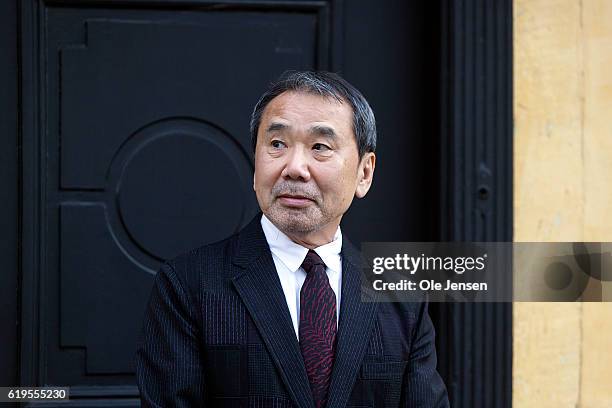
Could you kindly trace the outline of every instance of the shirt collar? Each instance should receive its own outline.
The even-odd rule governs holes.
[[[294,242],[274,225],[265,215],[262,215],[261,223],[263,231],[271,251],[290,271],[295,272],[299,269],[309,249]],[[331,242],[313,249],[321,257],[327,268],[339,273],[341,269],[341,261],[340,254],[342,246],[342,234],[339,226]]]

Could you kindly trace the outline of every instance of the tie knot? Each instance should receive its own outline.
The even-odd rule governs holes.
[[[310,273],[317,266],[321,266],[324,272],[325,268],[325,264],[318,254],[314,250],[309,250],[301,266],[307,272],[305,273]]]

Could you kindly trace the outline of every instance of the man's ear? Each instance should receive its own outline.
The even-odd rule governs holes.
[[[253,154],[254,171],[253,172],[253,190],[256,191],[256,172],[257,166],[255,165],[257,160],[256,149],[254,149]]]
[[[362,198],[366,195],[370,188],[373,180],[373,176],[375,168],[376,158],[375,154],[372,152],[367,152],[362,158],[360,162],[358,170],[357,185],[355,196],[358,198]]]

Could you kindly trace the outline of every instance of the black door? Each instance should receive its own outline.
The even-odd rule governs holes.
[[[378,160],[373,188],[366,199],[354,202],[342,225],[351,241],[423,241],[439,239],[443,221],[440,210],[442,89],[440,52],[443,4],[431,2],[345,0],[313,1],[213,1],[29,0],[20,3],[19,27],[20,73],[20,144],[21,176],[10,179],[15,186],[21,180],[20,269],[7,283],[20,281],[20,357],[6,366],[6,378],[12,378],[17,364],[21,385],[70,385],[72,398],[80,398],[83,406],[98,398],[104,404],[138,405],[134,376],[133,355],[144,309],[159,262],[191,248],[222,239],[242,228],[258,210],[252,187],[253,162],[248,129],[250,111],[268,83],[286,69],[324,69],[340,72],[363,92],[375,111],[379,133]],[[436,326],[447,325],[449,316],[436,314]],[[440,351],[442,364],[449,357],[445,350]],[[9,106],[16,93],[2,101]],[[2,80],[16,73],[9,69]],[[17,18],[14,10],[5,19]]]

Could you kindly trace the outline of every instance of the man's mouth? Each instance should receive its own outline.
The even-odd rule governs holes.
[[[282,205],[289,207],[293,207],[298,208],[307,206],[311,204],[313,200],[305,196],[300,195],[288,194],[282,194],[278,196],[278,199]]]

